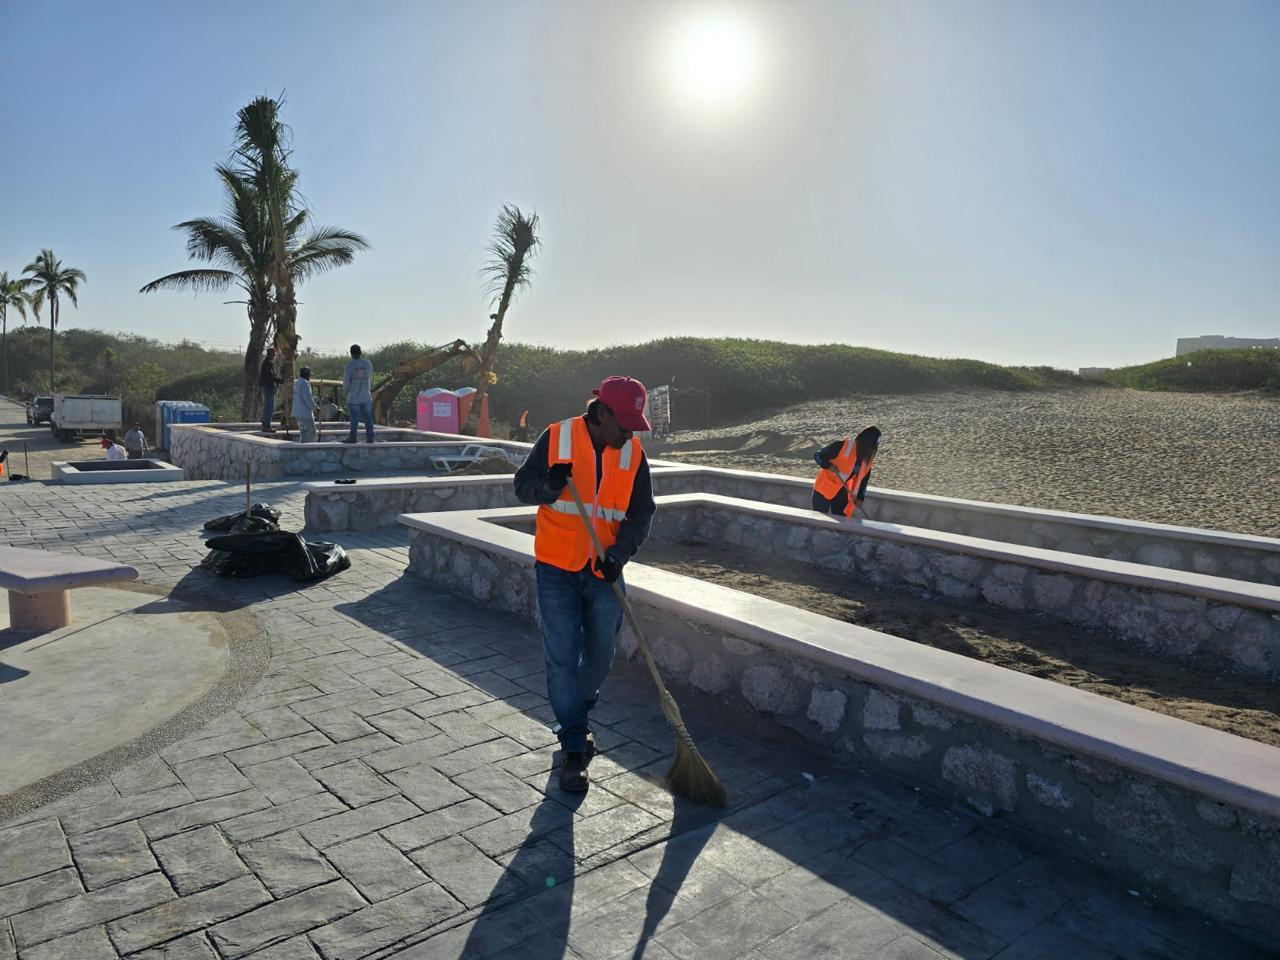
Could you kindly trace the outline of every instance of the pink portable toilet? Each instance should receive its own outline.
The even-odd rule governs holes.
[[[455,434],[459,433],[459,399],[455,393],[443,388],[430,388],[419,393],[416,399],[416,422],[418,430]]]
[[[477,389],[473,387],[463,387],[455,392],[459,402],[458,423],[465,427]],[[490,430],[488,395],[486,394],[483,400],[476,436],[486,438],[491,437]]]

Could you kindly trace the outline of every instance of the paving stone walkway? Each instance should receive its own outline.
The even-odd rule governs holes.
[[[674,801],[656,784],[673,744],[645,676],[629,663],[617,666],[592,721],[602,752],[592,764],[593,788],[582,798],[554,788],[555,750],[536,637],[528,625],[434,592],[404,573],[406,549],[394,534],[336,536],[353,554],[351,570],[305,589],[276,578],[227,583],[192,568],[205,553],[197,531],[205,519],[243,507],[243,490],[216,481],[138,487],[59,487],[31,484],[0,487],[0,542],[114,558],[138,566],[142,579],[218,609],[243,605],[265,626],[272,654],[267,673],[235,707],[183,739],[59,800],[0,823],[0,960],[210,958],[447,960],[461,957],[804,960],[827,958],[1223,958],[1268,956],[1233,940],[1228,932],[1145,901],[1097,873],[1065,861],[948,801],[826,757],[765,723],[695,701],[683,705],[700,745],[728,787],[734,805],[718,815]],[[303,498],[297,483],[259,484],[254,495],[283,509],[286,527],[301,527]]]

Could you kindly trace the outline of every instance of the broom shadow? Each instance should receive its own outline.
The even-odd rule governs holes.
[[[707,824],[707,807],[677,796],[674,800],[674,811],[668,839],[663,845],[662,859],[657,871],[651,880],[645,906],[644,921],[631,960],[642,960],[648,944],[671,909],[678,893],[714,830],[715,823]]]

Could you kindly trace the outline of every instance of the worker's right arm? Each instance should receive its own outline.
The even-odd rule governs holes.
[[[548,471],[549,431],[544,431],[525,460],[514,476],[514,487],[517,498],[524,504],[539,505],[552,503],[559,498],[559,491],[551,489],[548,483]]]
[[[824,469],[830,468],[835,458],[838,454],[844,442],[841,440],[836,440],[816,452],[814,456],[815,462]]]

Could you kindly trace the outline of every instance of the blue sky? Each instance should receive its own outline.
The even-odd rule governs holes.
[[[0,268],[15,274],[44,246],[89,275],[78,311],[64,309],[65,324],[232,345],[243,343],[245,314],[216,295],[137,294],[142,283],[187,265],[175,222],[222,208],[212,166],[227,155],[235,111],[256,95],[284,93],[303,190],[318,221],[361,231],[374,245],[356,264],[306,284],[299,319],[304,345],[339,350],[352,341],[482,339],[489,309],[478,274],[493,219],[505,201],[540,213],[545,245],[534,284],[508,315],[507,338],[564,346],[595,346],[675,334],[736,335],[814,342],[840,341],[928,354],[1069,367],[1139,362],[1171,354],[1178,335],[1280,336],[1280,4],[1272,2],[1033,2],[728,3],[555,0],[416,2],[22,3],[0,0],[7,43],[0,64],[7,144],[0,154]],[[728,67],[711,55],[682,74],[671,60],[698,25],[712,24],[736,37]],[[738,96],[706,103],[697,84],[731,71]]]

